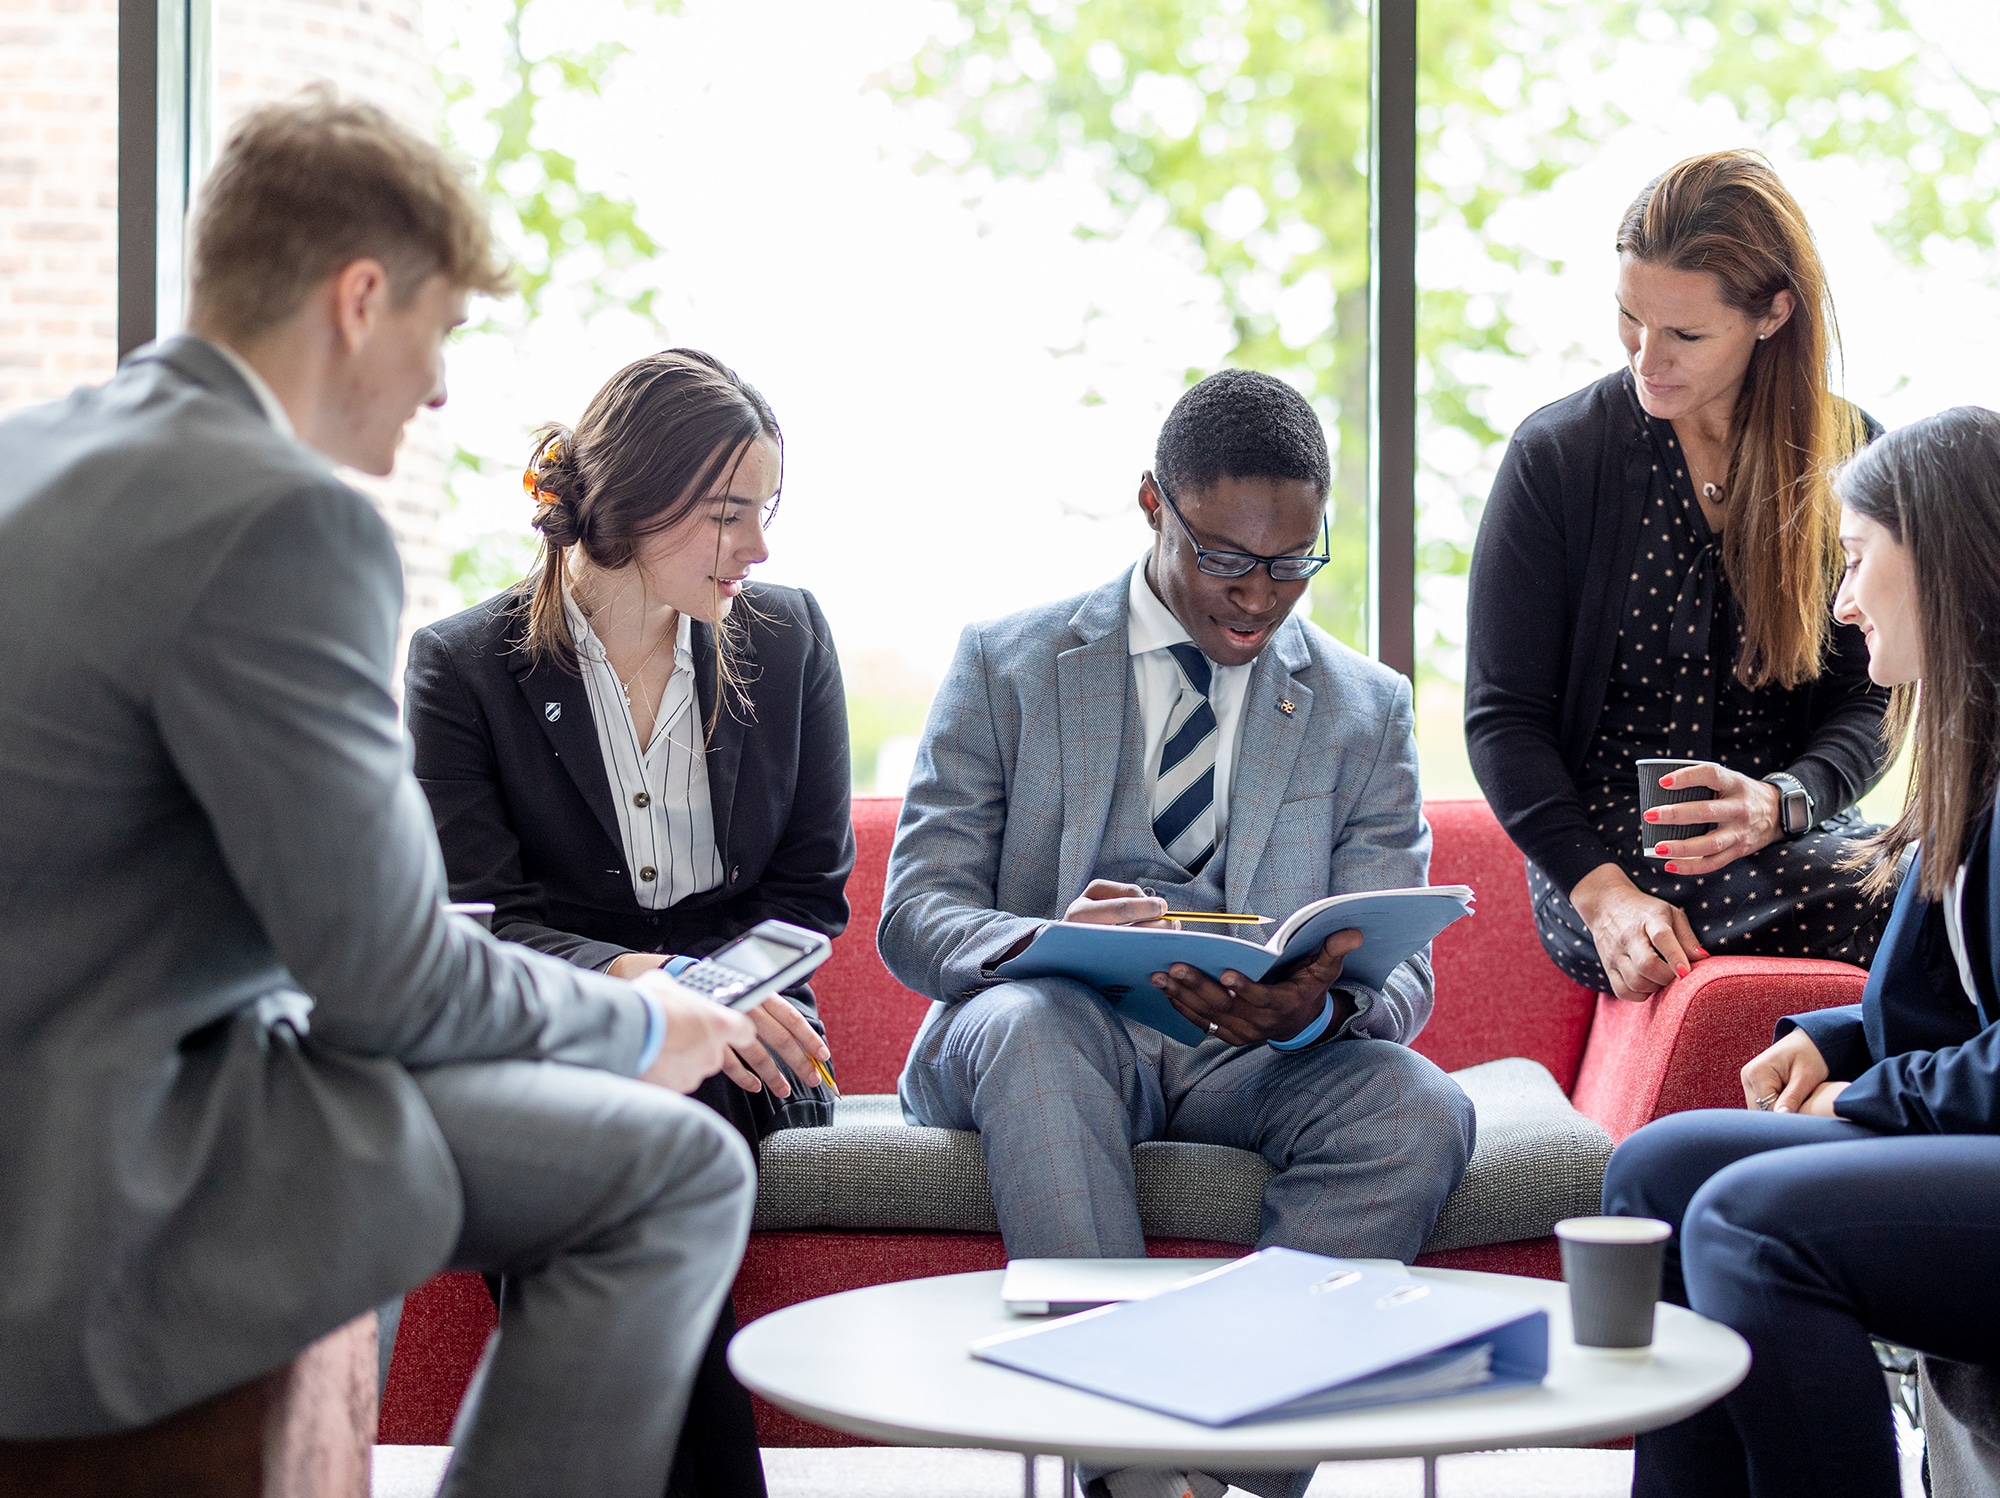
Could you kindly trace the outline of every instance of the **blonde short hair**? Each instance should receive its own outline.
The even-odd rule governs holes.
[[[259,106],[237,123],[201,190],[190,245],[190,321],[241,337],[254,337],[293,315],[314,287],[356,259],[373,258],[384,264],[395,301],[405,305],[434,274],[467,291],[499,294],[509,289],[508,270],[495,245],[487,212],[463,172],[442,149],[369,103],[343,102],[326,85],[315,85],[293,100]]]

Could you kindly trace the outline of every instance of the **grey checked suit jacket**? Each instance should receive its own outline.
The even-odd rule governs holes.
[[[644,1040],[645,1007],[631,987],[501,943],[439,907],[445,887],[430,814],[412,776],[390,686],[402,582],[391,535],[372,507],[311,453],[273,432],[250,389],[211,345],[182,337],[134,354],[110,383],[0,421],[0,912],[0,1439],[80,1436],[147,1422],[285,1362],[312,1339],[441,1268],[456,1242],[462,1207],[454,1161],[406,1068],[485,1058],[557,1058],[631,1073]]]
[[[1129,572],[1088,594],[966,629],[926,726],[890,860],[878,944],[886,966],[906,985],[939,1002],[958,1002],[995,983],[987,968],[1016,941],[1061,914],[1091,880],[1112,804],[1131,679],[1127,648]],[[1247,687],[1224,846],[1228,908],[1282,917],[1313,900],[1337,893],[1425,884],[1431,835],[1421,812],[1409,682],[1292,615],[1259,655]],[[1407,1043],[1431,1013],[1432,982],[1427,949],[1394,971],[1383,991],[1345,985],[1359,1006],[1342,1033]]]

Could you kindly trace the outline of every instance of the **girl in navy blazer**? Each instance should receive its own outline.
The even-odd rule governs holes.
[[[827,624],[808,592],[748,583],[749,570],[766,557],[762,526],[777,503],[782,457],[778,424],[760,394],[711,356],[678,348],[626,366],[596,395],[575,429],[544,428],[526,477],[544,547],[524,584],[414,635],[405,710],[419,778],[430,800],[455,900],[492,902],[496,935],[620,977],[705,954],[770,917],[838,936],[849,917],[843,888],[853,860],[844,691]],[[831,1123],[832,1097],[823,1085],[805,1086],[814,1058],[832,1060],[805,984],[751,1013],[760,1038],[693,1094],[729,1118],[752,1145],[779,1128]],[[761,1498],[765,1490],[748,1396],[729,1375],[723,1354],[735,1324],[726,1299],[698,1379],[668,1493],[690,1498]]]
[[[1751,1344],[1754,1362],[1743,1384],[1718,1405],[1636,1442],[1635,1494],[1893,1496],[1901,1491],[1892,1419],[1870,1334],[1924,1351],[1931,1372],[2000,1357],[2000,1051],[2000,806],[2000,414],[1964,406],[1892,433],[1855,459],[1838,480],[1846,567],[1835,614],[1865,634],[1873,681],[1898,690],[1891,727],[1916,719],[1913,786],[1902,818],[1873,841],[1879,884],[1907,865],[1861,1004],[1794,1016],[1742,1073],[1746,1110],[1680,1113],[1638,1131],[1613,1154],[1604,1189],[1607,1212],[1666,1218],[1678,1231],[1668,1256],[1666,1295],[1738,1330]]]

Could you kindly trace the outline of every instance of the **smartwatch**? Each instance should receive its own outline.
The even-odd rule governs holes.
[[[1786,838],[1797,838],[1811,829],[1815,822],[1813,801],[1811,795],[1797,778],[1787,773],[1779,772],[1762,777],[1780,791],[1780,827]]]

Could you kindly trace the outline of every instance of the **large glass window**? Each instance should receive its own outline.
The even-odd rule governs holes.
[[[1465,759],[1461,726],[1466,562],[1491,477],[1512,428],[1530,412],[1620,366],[1613,305],[1615,227],[1638,189],[1679,158],[1744,145],[1764,152],[1805,207],[1827,265],[1844,341],[1843,392],[1890,427],[1960,402],[2000,405],[2000,304],[1991,209],[2000,186],[2000,149],[1990,144],[2000,72],[2000,12],[1975,0],[1866,3],[1577,0],[1559,7],[1505,0],[1425,0],[1422,6],[1420,281],[1425,374],[1420,435],[1419,733],[1429,794],[1478,794]],[[1901,800],[1897,775],[1868,804],[1878,814]]]
[[[1161,419],[1195,374],[1242,362],[1286,377],[1316,402],[1335,445],[1334,555],[1309,599],[1314,618],[1360,644],[1368,605],[1366,480],[1368,23],[1365,11],[1321,1],[1061,5],[1035,0],[830,7],[779,0],[691,3],[676,16],[607,8],[591,23],[566,6],[461,0],[447,26],[464,98],[450,117],[459,140],[491,159],[536,296],[533,317],[507,307],[465,344],[447,421],[465,458],[455,476],[458,571],[469,597],[517,574],[527,555],[518,466],[536,424],[575,418],[593,388],[623,360],[671,342],[709,347],[766,389],[787,429],[786,495],[764,575],[813,588],[828,612],[847,668],[857,787],[900,793],[926,705],[965,623],[1093,587],[1140,554],[1148,540],[1135,498]]]

